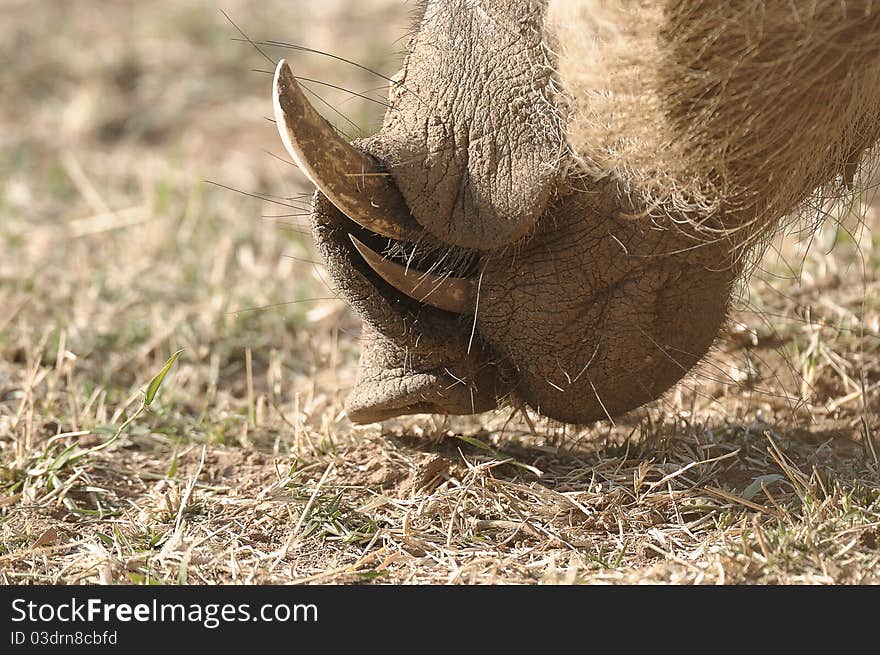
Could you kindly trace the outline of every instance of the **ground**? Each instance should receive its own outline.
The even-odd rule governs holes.
[[[568,428],[506,410],[468,419],[409,418],[366,427],[351,426],[341,407],[356,372],[358,321],[327,287],[301,211],[306,182],[288,165],[271,121],[269,63],[210,2],[32,2],[2,0],[0,88],[0,249],[0,580],[4,583],[880,583],[880,206],[869,191],[816,208],[832,216],[817,230],[809,220],[770,246],[711,357],[677,389],[644,410],[612,424]],[[250,3],[227,0],[223,9],[251,38],[305,44],[392,75],[407,28],[407,4],[395,0]],[[284,55],[305,75],[382,99],[385,80],[349,64],[312,53],[262,46],[271,60]],[[382,106],[313,82],[327,115],[352,136],[374,129]],[[148,384],[177,350],[182,350],[151,405],[140,410]]]

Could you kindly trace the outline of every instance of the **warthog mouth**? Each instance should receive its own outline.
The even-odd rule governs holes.
[[[439,243],[414,219],[389,173],[370,154],[345,141],[306,99],[290,67],[283,59],[278,65],[274,80],[274,111],[282,141],[297,166],[317,188],[312,215],[317,244],[339,291],[366,322],[359,383],[346,402],[349,416],[354,422],[367,423],[415,413],[472,414],[496,408],[503,390],[493,357],[473,338],[473,327],[462,329],[467,320],[473,323],[479,300],[479,277],[453,276],[442,264],[451,257],[459,263],[469,260],[466,253]],[[415,250],[443,255],[428,256],[427,271],[411,265]],[[465,271],[474,273],[473,260]],[[462,332],[472,336],[463,342]],[[426,268],[423,259],[417,265]]]

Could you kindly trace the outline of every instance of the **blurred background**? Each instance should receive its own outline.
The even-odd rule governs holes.
[[[338,54],[387,75],[396,72],[408,17],[407,5],[394,0],[297,2],[120,1],[54,0],[38,3],[1,0],[0,55],[7,64],[0,72],[0,249],[0,390],[19,387],[28,361],[62,361],[74,397],[99,417],[68,417],[74,430],[84,421],[108,421],[102,407],[124,401],[173,350],[186,349],[176,386],[191,400],[224,412],[223,396],[245,397],[245,349],[250,351],[263,388],[269,367],[276,373],[272,389],[289,396],[291,378],[308,392],[320,378],[337,374],[327,361],[353,361],[352,340],[359,329],[325,285],[321,270],[313,264],[302,193],[311,191],[290,164],[271,121],[271,76],[272,64],[232,26],[233,21],[254,40],[280,40]],[[260,45],[271,58],[288,57],[299,74],[383,100],[386,81],[357,67],[325,56]],[[308,84],[322,100],[315,103],[351,137],[372,132],[380,121],[382,106],[321,84]]]

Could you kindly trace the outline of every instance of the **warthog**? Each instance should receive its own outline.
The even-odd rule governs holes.
[[[700,362],[723,326],[733,294],[768,235],[816,193],[852,184],[859,163],[880,138],[880,3],[867,0],[784,2],[765,0],[427,0],[421,4],[405,63],[390,89],[390,108],[379,133],[350,145],[309,105],[286,62],[279,63],[274,82],[276,117],[285,146],[317,188],[311,216],[319,250],[337,289],[364,320],[359,383],[346,402],[350,418],[360,423],[415,413],[471,414],[515,401],[560,421],[580,423],[615,417],[659,397]]]

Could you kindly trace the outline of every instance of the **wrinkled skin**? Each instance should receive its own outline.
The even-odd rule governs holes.
[[[347,402],[352,421],[371,422],[411,413],[470,414],[496,407],[499,399],[511,394],[544,414],[565,422],[586,422],[619,415],[654,399],[678,381],[708,351],[723,320],[735,275],[731,267],[713,270],[719,260],[718,249],[704,248],[675,255],[667,254],[682,248],[668,231],[645,229],[642,223],[614,218],[614,193],[570,194],[544,218],[548,229],[539,231],[520,249],[511,249],[485,260],[477,318],[455,316],[419,304],[381,282],[355,253],[347,236],[346,220],[321,197],[315,205],[316,233],[320,249],[338,287],[369,326],[362,343],[360,383]],[[474,319],[476,323],[474,344],[467,351]]]
[[[583,423],[618,416],[659,397],[691,370],[708,351],[724,322],[733,289],[743,273],[725,240],[699,244],[673,224],[631,219],[642,212],[612,181],[572,178],[565,133],[566,106],[547,46],[542,18],[546,3],[536,0],[427,0],[381,131],[356,145],[388,171],[422,233],[408,242],[389,241],[352,221],[319,192],[312,212],[317,245],[336,287],[364,320],[360,381],[346,403],[352,421],[367,423],[413,413],[468,414],[491,410],[507,402],[525,403],[546,416],[566,422]],[[348,235],[352,234],[376,252],[419,269],[471,277],[477,285],[476,306],[463,314],[436,309],[385,282],[358,253]]]

